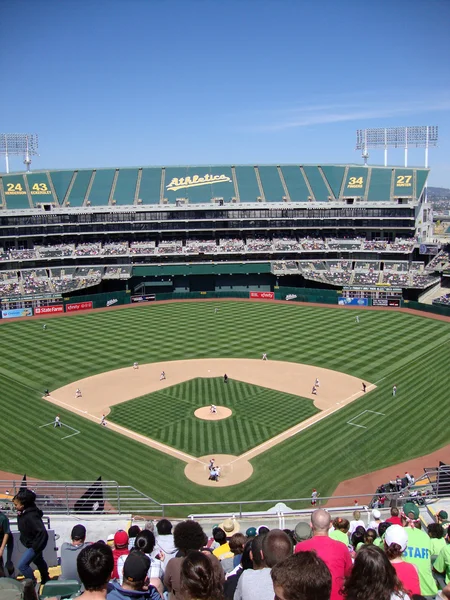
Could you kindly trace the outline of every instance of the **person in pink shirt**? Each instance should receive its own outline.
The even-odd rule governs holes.
[[[409,595],[415,594],[420,595],[420,585],[418,571],[416,565],[403,561],[402,555],[406,548],[408,543],[408,535],[405,529],[399,525],[391,525],[386,531],[384,541],[385,552],[389,560],[396,572],[398,578]]]
[[[308,540],[300,542],[295,546],[295,553],[306,551],[315,551],[319,557],[323,560],[331,572],[332,580],[332,586],[330,600],[342,600],[342,595],[339,593],[344,583],[345,578],[350,575],[352,568],[352,563],[349,550],[345,545],[329,537],[329,531],[331,523],[331,518],[328,512],[323,509],[318,509],[312,513],[311,520],[311,525],[313,533],[313,537]]]

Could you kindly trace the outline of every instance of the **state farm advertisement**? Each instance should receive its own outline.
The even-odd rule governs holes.
[[[250,298],[253,299],[262,299],[273,300],[274,298],[274,292],[266,292],[254,291],[250,291]]]
[[[92,309],[93,307],[93,302],[91,301],[86,301],[84,302],[67,304],[66,307],[66,312],[71,312],[83,310]]]
[[[49,314],[60,313],[64,312],[64,308],[63,305],[49,305],[51,306],[46,306],[36,307],[34,311],[35,315],[44,314]]]

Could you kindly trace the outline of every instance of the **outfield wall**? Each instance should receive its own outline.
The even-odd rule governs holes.
[[[398,303],[383,303],[379,300],[363,299],[364,303],[354,298],[355,302],[343,301],[340,290],[285,287],[275,286],[273,291],[266,290],[264,285],[252,290],[201,291],[193,292],[186,291],[144,294],[132,294],[129,290],[86,295],[65,297],[53,305],[30,308],[14,309],[1,311],[1,319],[29,318],[33,316],[49,316],[63,313],[76,313],[96,309],[112,308],[116,306],[173,300],[232,299],[243,299],[261,301],[283,301],[338,306],[352,306],[356,308],[372,307],[388,310],[402,308],[450,318],[450,306],[430,305],[412,301],[402,300]]]

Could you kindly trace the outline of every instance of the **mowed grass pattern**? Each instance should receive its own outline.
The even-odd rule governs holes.
[[[43,319],[0,324],[0,450],[2,469],[44,479],[93,479],[99,476],[132,485],[162,502],[187,502],[308,497],[314,486],[324,496],[332,492],[340,481],[436,450],[449,442],[447,424],[450,417],[448,374],[450,370],[450,323],[396,312],[357,310],[362,322],[355,324],[355,311],[283,304],[202,301],[173,303],[47,319],[48,331],[42,331]],[[270,359],[312,364],[345,372],[376,383],[378,388],[331,416],[252,460],[253,476],[242,484],[223,490],[198,486],[184,478],[184,463],[59,408],[62,421],[81,431],[81,435],[62,441],[47,428],[38,428],[54,418],[57,410],[41,398],[42,390],[56,388],[83,377],[131,365],[136,360],[141,363],[205,357],[260,358],[265,351]],[[381,421],[375,414],[367,430],[349,426],[346,422],[366,408],[387,414]],[[391,392],[394,382],[399,388],[394,401]],[[274,406],[268,419],[275,418],[278,408]]]
[[[226,385],[221,378],[197,378],[178,385],[140,397],[113,407],[109,416],[109,420],[195,456],[201,456],[211,453],[233,454],[238,455],[317,413],[312,400],[230,379]],[[201,420],[194,416],[194,411],[201,406],[208,406],[212,403],[230,408],[233,412],[231,417],[216,422]]]

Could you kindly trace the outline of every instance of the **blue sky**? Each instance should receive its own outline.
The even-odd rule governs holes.
[[[440,147],[430,150],[431,185],[450,187],[450,0],[379,0],[366,3],[354,0],[105,0],[0,0],[0,16],[2,41],[0,111],[2,132],[38,132],[41,156],[34,159],[32,168],[74,168],[136,165],[361,162],[360,153],[354,150],[357,128],[414,125],[439,125]],[[409,164],[423,165],[423,150],[410,150]],[[403,163],[403,150],[393,150],[389,156],[390,165]],[[383,151],[371,151],[370,164],[383,164]],[[11,169],[22,169],[20,159],[11,160]]]

